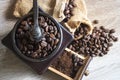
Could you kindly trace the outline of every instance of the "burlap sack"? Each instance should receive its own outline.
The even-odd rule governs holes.
[[[93,25],[92,27],[91,23],[87,17],[87,13],[86,6],[84,0],[74,0],[74,4],[77,6],[72,10],[73,16],[67,21],[69,22],[63,23],[70,31],[71,32],[73,32],[73,34],[76,29],[77,28],[79,27],[81,23],[83,23],[87,25],[88,25],[88,29],[89,29],[88,33],[91,33],[93,28]],[[65,17],[65,16],[63,12],[65,8],[65,4],[69,2],[69,0],[38,0],[38,3],[39,5],[45,12],[54,17],[54,19],[55,19],[59,22],[61,22]],[[33,0],[17,0],[17,3],[15,5],[14,15],[17,17],[21,17],[26,14],[31,10],[32,6],[32,4]]]

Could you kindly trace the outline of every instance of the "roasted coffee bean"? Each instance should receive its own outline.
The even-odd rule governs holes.
[[[115,33],[115,29],[111,29],[110,32],[111,33]]]
[[[23,51],[21,52],[24,54],[27,52]]]
[[[115,42],[119,40],[118,39],[116,36],[114,39]]]
[[[110,47],[114,45],[112,43],[108,43],[109,48]]]
[[[108,29],[104,29],[105,34],[106,33],[109,33],[111,31]]]
[[[19,43],[17,45],[20,50],[24,49],[23,48],[23,45]]]
[[[101,57],[105,55],[104,53],[100,53],[99,56],[101,56]]]
[[[27,31],[29,28],[28,24],[25,24],[27,25],[23,27],[23,30]]]
[[[55,45],[58,44],[59,40],[60,39],[55,39]]]
[[[116,36],[111,36],[111,38],[114,42],[115,37]]]
[[[113,34],[109,33],[111,34],[107,35],[111,38],[113,37]]]
[[[71,49],[72,51],[73,46],[71,45],[70,44],[69,49]]]
[[[113,36],[112,35],[112,40],[116,42],[117,40],[118,42],[118,38]]]
[[[28,24],[28,25],[32,25],[33,23],[29,21]]]
[[[29,50],[26,55],[30,55],[31,53]]]
[[[23,50],[26,52],[27,51],[27,47],[25,45]]]
[[[52,22],[49,18],[48,23],[50,26]]]
[[[60,33],[57,33],[57,38],[60,38]]]
[[[43,50],[39,49],[35,51],[38,53],[38,54]]]
[[[40,23],[45,23],[45,18],[42,16],[39,17]]]
[[[16,34],[16,38],[19,38],[19,34]]]
[[[22,29],[20,27],[18,30],[18,33],[21,33],[22,31]]]
[[[47,42],[43,41],[41,43],[41,47],[46,47],[47,46]]]
[[[50,26],[46,26],[45,31],[48,32],[48,27]]]
[[[100,26],[100,29],[103,30],[106,28],[104,26]]]
[[[108,48],[107,46],[106,51],[109,51],[109,47]]]
[[[107,39],[105,39],[105,42],[108,43],[110,41]]]
[[[34,18],[30,17],[28,19],[27,17],[27,22],[30,22],[34,20],[32,19]]]
[[[38,53],[37,52],[33,52],[31,55],[32,58],[37,58],[38,57]]]
[[[44,26],[45,24],[44,20],[43,23],[41,20],[41,23],[38,25],[41,25],[42,28],[46,27]]]
[[[41,38],[42,41],[46,41],[46,38]]]
[[[108,35],[104,32],[102,32],[101,35],[102,37],[106,38],[107,36]]]
[[[46,41],[50,43],[51,43],[52,39],[53,38],[47,38]]]
[[[47,47],[48,50],[52,50],[52,48],[49,43]]]
[[[97,21],[99,20],[95,20],[91,23],[96,24],[100,23]]]
[[[44,22],[43,27],[43,28],[48,26],[47,22]]]
[[[43,57],[46,57],[48,54],[46,51],[43,55]]]
[[[55,35],[54,34],[50,34],[50,37],[53,39],[55,39]]]
[[[52,46],[54,46],[55,43],[53,39],[52,38],[51,45]]]
[[[54,32],[55,30],[54,34],[57,35],[58,31],[56,27],[54,27]]]
[[[78,6],[73,2],[72,5],[74,7]]]
[[[19,35],[19,36],[22,40],[24,37],[24,32],[21,32]]]
[[[75,62],[74,64],[75,68],[77,66],[77,62]]]
[[[102,45],[106,48],[107,48],[107,44],[105,43]]]
[[[71,10],[73,7],[73,5],[70,4],[69,7]]]
[[[70,12],[70,10],[68,9],[66,10],[65,11],[65,15],[69,14]]]
[[[20,28],[22,29],[26,26],[21,25]]]
[[[26,25],[27,21],[22,21],[21,25],[22,24],[24,27]]]
[[[28,45],[28,49],[31,50],[33,49],[33,45]]]

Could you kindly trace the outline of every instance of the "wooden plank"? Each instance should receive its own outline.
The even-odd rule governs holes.
[[[51,67],[48,68],[48,69],[53,72],[59,75],[68,80],[74,80],[72,78],[66,75],[55,69]]]

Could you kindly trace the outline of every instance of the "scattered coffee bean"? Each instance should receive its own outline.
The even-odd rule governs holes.
[[[97,21],[99,20],[95,20],[91,23],[96,24],[100,23]]]
[[[115,33],[115,29],[111,29],[110,32],[111,33]]]
[[[115,42],[119,40],[118,39],[116,36],[114,39]]]
[[[108,45],[109,47],[113,46],[113,44],[109,42]]]

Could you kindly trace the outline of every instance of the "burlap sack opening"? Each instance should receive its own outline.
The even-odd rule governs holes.
[[[87,17],[87,13],[86,6],[84,0],[73,0],[75,5],[76,5],[72,11],[73,15],[68,21],[68,22],[62,24],[65,26],[69,29],[69,31],[73,33],[74,35],[75,30],[79,27],[80,27],[81,22],[82,23],[86,25],[88,25],[88,29],[89,31],[87,32],[88,34],[92,32],[93,27],[90,21]],[[68,5],[69,1],[70,0],[38,0],[38,3],[41,8],[47,13],[50,15],[59,22],[61,22],[65,17],[64,13],[65,7],[66,2]],[[32,8],[32,4],[33,0],[17,0],[17,3],[15,5],[15,9],[13,14],[17,17],[21,17],[28,13],[31,9]]]

